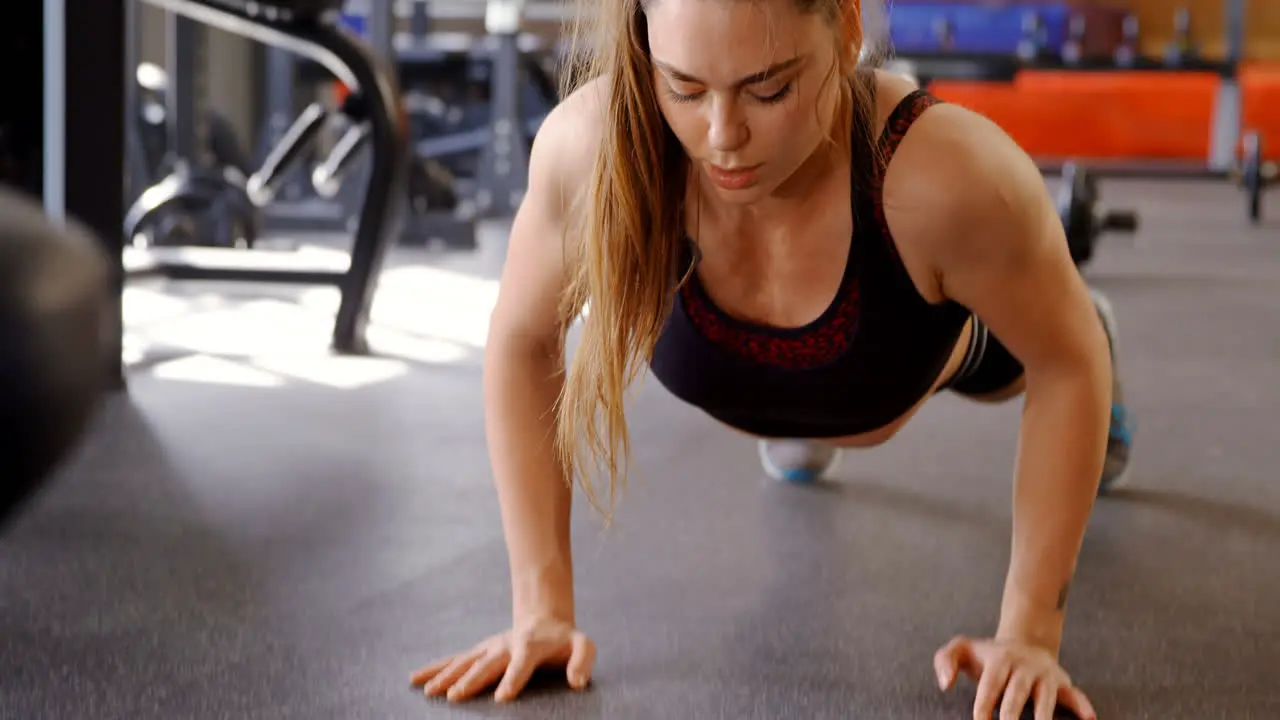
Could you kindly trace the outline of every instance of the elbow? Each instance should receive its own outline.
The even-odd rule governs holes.
[[[1114,366],[1110,341],[1100,321],[1075,334],[1071,341],[1061,344],[1052,352],[1040,354],[1024,364],[1028,394],[1049,390],[1051,394],[1057,394],[1056,387],[1086,396],[1095,396],[1109,406],[1112,394]]]
[[[489,331],[484,350],[483,372],[487,384],[494,379],[516,376],[529,377],[529,372],[548,379],[558,375],[561,368],[561,343],[559,337],[536,332],[523,331],[518,328],[494,326]]]
[[[1104,418],[1108,417],[1113,399],[1113,370],[1109,351],[1105,347],[1101,353],[1082,352],[1073,357],[1025,367],[1025,400],[1028,407],[1045,404],[1065,405],[1089,409],[1088,414]]]

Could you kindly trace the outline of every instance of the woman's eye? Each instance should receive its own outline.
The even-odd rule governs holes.
[[[673,102],[680,103],[684,103],[691,102],[698,99],[701,95],[701,93],[681,93],[669,85],[667,87],[667,95]]]
[[[767,104],[772,104],[780,102],[789,95],[793,87],[793,83],[788,83],[772,94],[762,96],[760,95],[755,95],[756,99]]]

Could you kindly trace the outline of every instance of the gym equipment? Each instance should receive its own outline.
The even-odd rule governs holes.
[[[1175,180],[1188,179],[1223,179],[1236,183],[1245,193],[1247,217],[1255,224],[1262,220],[1262,197],[1266,190],[1280,181],[1280,164],[1265,159],[1263,139],[1255,129],[1244,133],[1237,156],[1226,166],[1212,167],[1175,162],[1151,162],[1143,163],[1096,161],[1090,162],[1087,174],[1092,178],[1107,177]],[[1047,175],[1061,174],[1066,185],[1068,177],[1077,172],[1078,161],[1067,161],[1061,165],[1041,164],[1041,171]]]
[[[0,525],[12,517],[16,510],[39,489],[83,435],[106,388],[107,355],[112,345],[106,329],[112,294],[109,264],[101,243],[86,230],[72,223],[59,228],[36,202],[7,188],[0,190]]]
[[[1131,211],[1116,211],[1100,212],[1098,208],[1098,194],[1097,178],[1088,169],[1070,161],[1062,168],[1062,184],[1059,192],[1057,205],[1063,225],[1072,259],[1078,267],[1082,267],[1092,259],[1099,239],[1104,233],[1113,232],[1132,234],[1137,230],[1139,222],[1137,214]]]
[[[1173,38],[1166,48],[1164,55],[1164,64],[1170,68],[1183,68],[1200,63],[1200,56],[1192,38],[1192,17],[1190,9],[1186,7],[1181,7],[1175,10],[1174,21],[1174,33]]]
[[[1244,37],[1244,0],[1225,0],[1224,5],[1224,25],[1226,29],[1225,56],[1221,61],[1212,61],[1198,56],[1188,41],[1179,41],[1179,70],[1212,73],[1218,85],[1209,137],[1207,157],[1202,161],[1155,160],[1109,161],[1090,161],[1090,171],[1097,176],[1177,180],[1197,178],[1234,180],[1242,176],[1241,139],[1241,94],[1237,73],[1243,53]],[[1138,20],[1130,15],[1123,20],[1123,42],[1114,53],[1116,65],[1139,70],[1166,71],[1170,69],[1159,60],[1143,59],[1137,51]],[[1189,32],[1190,15],[1180,10],[1179,19],[1183,33]],[[1061,167],[1051,163],[1041,163],[1041,172],[1048,174],[1058,173]]]
[[[188,246],[205,246],[240,249],[251,249],[259,236],[258,207],[248,198],[245,175],[232,166],[200,168],[181,161],[169,175],[143,192],[125,214],[125,240],[141,247]]]
[[[495,68],[496,37],[455,33],[432,33],[428,5],[420,1],[403,3],[347,2],[339,22],[395,63],[414,150],[410,155],[407,207],[399,240],[404,245],[422,245],[439,242],[450,248],[469,250],[476,248],[475,222],[485,210],[479,168],[493,132],[491,115],[492,77],[508,70]],[[313,161],[306,151],[286,169],[276,200],[265,208],[275,227],[287,213],[287,225],[341,222],[342,209],[352,201],[327,176],[326,162],[331,164],[335,155]],[[284,140],[284,98],[291,95],[294,75],[306,82],[329,80],[316,74],[319,67],[308,61],[286,65],[281,58],[269,57],[270,145],[274,147]],[[554,84],[546,83],[551,89],[543,111],[527,118],[526,129],[532,133],[555,101]],[[524,78],[523,93],[535,92],[532,73],[525,67],[510,69]],[[339,158],[350,149],[353,137],[346,134],[331,150]],[[407,19],[409,32],[393,32],[393,19]],[[336,114],[334,125],[349,124],[348,112]],[[526,67],[538,65],[523,53],[519,58]],[[521,51],[528,51],[529,36],[520,36]],[[299,165],[317,163],[308,175]],[[360,171],[358,164],[351,166],[350,175]],[[498,207],[487,214],[505,214]],[[285,207],[276,207],[283,195]],[[434,141],[423,150],[421,142]]]
[[[1022,33],[1016,47],[1015,53],[1022,62],[1030,64],[1038,62],[1050,55],[1048,43],[1047,30],[1044,20],[1039,11],[1031,11],[1024,14],[1022,18]]]
[[[1030,18],[1035,15],[1039,28],[1033,32],[1037,49],[1059,48],[1066,39],[1068,18],[1072,12],[1071,3],[1059,1],[995,3],[983,0],[970,0],[963,2],[896,0],[890,6],[888,27],[890,43],[897,53],[910,56],[940,54],[1017,56],[1020,46],[1028,38]]]
[[[489,0],[483,5],[486,36],[480,39],[430,35],[412,37],[397,53],[403,83],[442,100],[446,110],[419,120],[423,134],[416,136],[415,153],[421,160],[442,162],[461,177],[470,180],[459,191],[478,217],[510,217],[518,207],[524,195],[530,146],[540,124],[558,100],[555,84],[535,58],[536,42],[520,34],[524,0]],[[419,30],[427,21],[419,20]]]
[[[169,141],[172,133],[169,127],[169,97],[170,77],[164,69],[152,63],[138,63],[134,76],[137,97],[133,105],[133,122],[130,127],[133,142],[129,148],[132,162],[142,162],[140,175],[145,185],[161,180],[176,162]],[[215,165],[232,167],[247,175],[251,164],[242,143],[229,119],[218,110],[210,108],[203,115],[208,131],[207,144],[202,149]]]
[[[1084,59],[1085,54],[1084,47],[1085,39],[1088,28],[1087,16],[1080,14],[1073,14],[1069,22],[1068,36],[1060,51],[1062,62],[1069,67],[1079,66]]]
[[[1262,216],[1262,196],[1264,191],[1276,182],[1280,171],[1276,163],[1264,160],[1262,139],[1258,131],[1251,131],[1245,134],[1242,144],[1242,160],[1238,173],[1232,173],[1234,177],[1246,193],[1247,216],[1255,224],[1260,223]]]
[[[260,234],[261,217],[245,192],[245,176],[248,160],[230,122],[213,108],[204,108],[197,97],[198,89],[171,82],[167,71],[148,63],[137,63],[129,107],[133,110],[126,147],[131,171],[130,184],[136,198],[126,215],[126,241],[142,247],[199,245],[251,249]],[[202,64],[206,42],[204,28],[184,17],[171,13],[166,20],[166,58],[176,77],[196,85],[196,68]]]
[[[311,149],[319,133],[330,123],[344,125],[345,129],[328,154],[311,171],[311,184],[318,197],[330,199],[338,195],[360,152],[366,146],[370,131],[367,105],[361,93],[348,93],[336,113],[331,113],[324,104],[317,102],[307,107],[286,132],[255,174],[248,179],[247,190],[255,204],[266,206],[271,203],[280,187]],[[407,183],[410,215],[419,244],[438,239],[447,246],[469,250],[477,247],[474,218],[456,212],[458,204],[452,176],[434,161],[411,158]],[[400,239],[410,240],[406,232]]]
[[[1140,55],[1139,47],[1141,30],[1140,29],[1140,20],[1136,14],[1130,13],[1124,17],[1122,24],[1122,35],[1120,44],[1113,53],[1113,63],[1119,69],[1130,69],[1134,67]]]
[[[345,233],[355,230],[355,217],[362,199],[358,190],[352,191],[352,183],[344,183],[340,191],[330,196],[317,194],[302,165],[314,160],[309,156],[302,159],[278,180],[270,203],[261,207],[265,232],[287,234],[302,232]],[[312,83],[300,82],[299,61],[293,53],[283,48],[267,47],[264,60],[263,101],[264,110],[256,145],[255,159],[260,164],[277,149],[294,123],[299,112],[298,96],[311,96]],[[318,82],[328,82],[333,77],[326,68],[317,65],[317,78],[307,78]]]
[[[160,276],[173,279],[318,284],[336,284],[342,295],[333,332],[333,346],[338,352],[359,353],[367,352],[365,332],[375,277],[379,274],[388,247],[398,231],[399,207],[406,189],[409,144],[398,87],[390,68],[364,44],[339,27],[337,16],[343,0],[142,0],[153,5],[210,26],[307,57],[328,69],[361,101],[370,159],[366,188],[347,268],[340,269],[308,267],[291,253],[273,253],[261,250],[225,252],[207,248],[155,248],[133,256],[126,270],[130,277]]]

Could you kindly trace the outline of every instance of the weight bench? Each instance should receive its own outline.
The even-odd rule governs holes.
[[[359,354],[367,352],[366,326],[373,293],[389,246],[398,235],[403,197],[407,191],[409,136],[403,118],[400,92],[395,77],[375,53],[338,27],[338,14],[344,0],[140,0],[156,7],[258,42],[298,54],[323,66],[361,98],[368,143],[372,155],[364,200],[354,238],[349,265],[344,269],[308,267],[289,254],[257,250],[203,250],[200,254],[156,252],[132,262],[126,272],[128,277],[162,277],[174,279],[336,285],[342,295],[333,332],[333,347],[337,352]],[[135,206],[126,220],[126,230],[143,225],[160,206],[180,199],[181,188],[169,188],[170,197],[151,197],[147,203]],[[292,148],[282,147],[275,154],[290,156]],[[279,167],[287,164],[288,157],[280,157]]]

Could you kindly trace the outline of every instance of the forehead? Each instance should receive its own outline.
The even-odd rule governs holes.
[[[695,74],[724,74],[735,77],[781,60],[811,52],[829,39],[829,30],[817,14],[799,12],[793,0],[656,0],[645,9],[650,50],[655,59]]]

